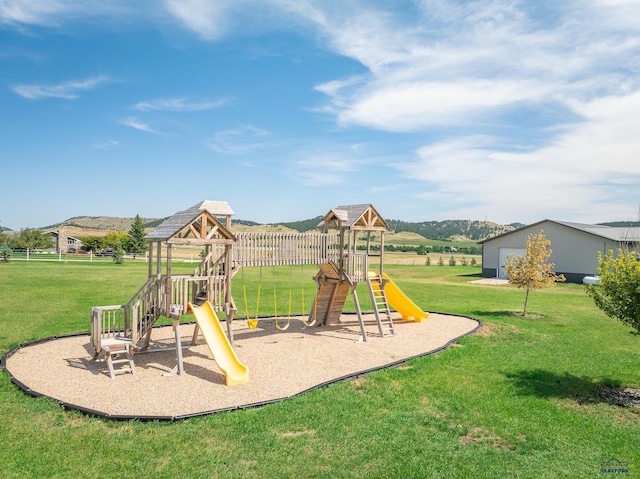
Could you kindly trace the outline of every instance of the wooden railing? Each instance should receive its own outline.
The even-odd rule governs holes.
[[[165,301],[166,277],[154,277],[148,279],[146,283],[138,290],[128,302],[123,305],[113,306],[92,307],[91,344],[95,356],[99,355],[102,349],[102,339],[111,338],[119,335],[131,339],[134,345],[138,345],[139,340],[146,337],[150,329],[164,310]]]
[[[346,266],[347,273],[351,279],[354,283],[367,281],[367,278],[369,266],[369,258],[367,254],[351,254],[345,259],[348,259],[348,263]]]
[[[125,305],[92,307],[91,346],[96,357],[100,354],[103,339],[114,337],[118,335],[131,339],[133,344],[140,348],[147,347],[148,334],[158,318],[167,312],[166,303],[166,276],[150,278]],[[226,275],[201,276],[183,275],[171,276],[171,299],[170,310],[180,315],[185,314],[187,307],[187,302],[195,302],[198,297],[210,301],[216,311],[225,311],[226,281]]]
[[[97,358],[102,349],[102,339],[125,333],[125,317],[123,305],[108,306],[93,307],[91,315],[92,320],[90,342],[91,348],[93,349],[94,359]]]
[[[235,234],[237,240],[233,249],[233,258],[234,266],[268,266],[314,264],[327,263],[331,261],[336,261],[339,257],[340,246],[339,235],[332,233],[261,233],[241,232]]]

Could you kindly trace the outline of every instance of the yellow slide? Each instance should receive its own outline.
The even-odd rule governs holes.
[[[382,276],[385,281],[384,291],[389,305],[395,310],[401,314],[403,320],[408,321],[422,322],[423,320],[428,318],[429,314],[421,310],[412,300],[408,298],[390,278],[384,272]],[[374,277],[378,275],[373,274]]]
[[[226,377],[226,385],[229,386],[248,382],[248,368],[240,362],[224,331],[210,302],[206,301],[202,306],[194,306],[190,303],[187,304],[187,312],[193,312],[197,323],[205,339],[213,358]]]

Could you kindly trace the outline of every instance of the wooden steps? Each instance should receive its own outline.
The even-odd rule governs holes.
[[[116,337],[112,338],[109,338],[102,341],[102,346],[105,353],[105,357],[111,379],[115,379],[115,375],[129,373],[135,374],[135,366],[131,352],[131,347],[132,343],[130,339],[122,337]],[[115,368],[120,365],[122,366]]]

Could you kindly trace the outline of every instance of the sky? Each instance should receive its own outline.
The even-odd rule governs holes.
[[[136,0],[0,0],[0,226],[13,229],[45,227],[75,216],[165,217],[205,200],[228,201],[237,219],[268,223],[295,221],[317,217],[340,205],[372,204],[385,219],[420,221],[462,219],[527,224],[546,219],[587,223],[639,220],[640,197],[640,0],[483,0]]]

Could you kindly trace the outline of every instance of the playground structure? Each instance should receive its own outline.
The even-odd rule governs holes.
[[[173,371],[183,375],[180,323],[181,316],[194,312],[197,326],[192,339],[195,344],[198,333],[202,332],[215,360],[227,376],[227,384],[244,382],[247,377],[233,350],[233,320],[237,310],[232,293],[232,278],[244,267],[300,265],[315,264],[319,270],[315,276],[316,294],[310,309],[308,324],[329,325],[339,322],[348,294],[352,295],[363,341],[368,339],[356,288],[361,282],[367,286],[380,336],[384,338],[396,335],[390,307],[402,314],[403,320],[420,322],[427,317],[383,272],[384,235],[388,225],[371,204],[342,206],[330,210],[319,224],[317,233],[271,233],[231,232],[231,217],[234,213],[225,201],[204,201],[168,218],[145,237],[149,245],[148,279],[126,304],[121,305],[94,307],[92,311],[90,346],[95,360],[103,353],[107,360],[112,379],[117,373],[135,370],[130,353],[144,350],[149,347],[153,326],[161,315],[172,319],[175,333],[177,364]],[[190,275],[172,275],[172,246],[185,244],[204,246],[204,258]],[[221,327],[215,312],[223,312],[226,316],[227,336]],[[356,244],[363,234],[366,242],[364,250],[358,250]],[[115,369],[113,365],[119,362],[130,364],[129,368]],[[113,359],[120,354],[126,355],[125,359]],[[163,259],[167,268],[162,272]]]

